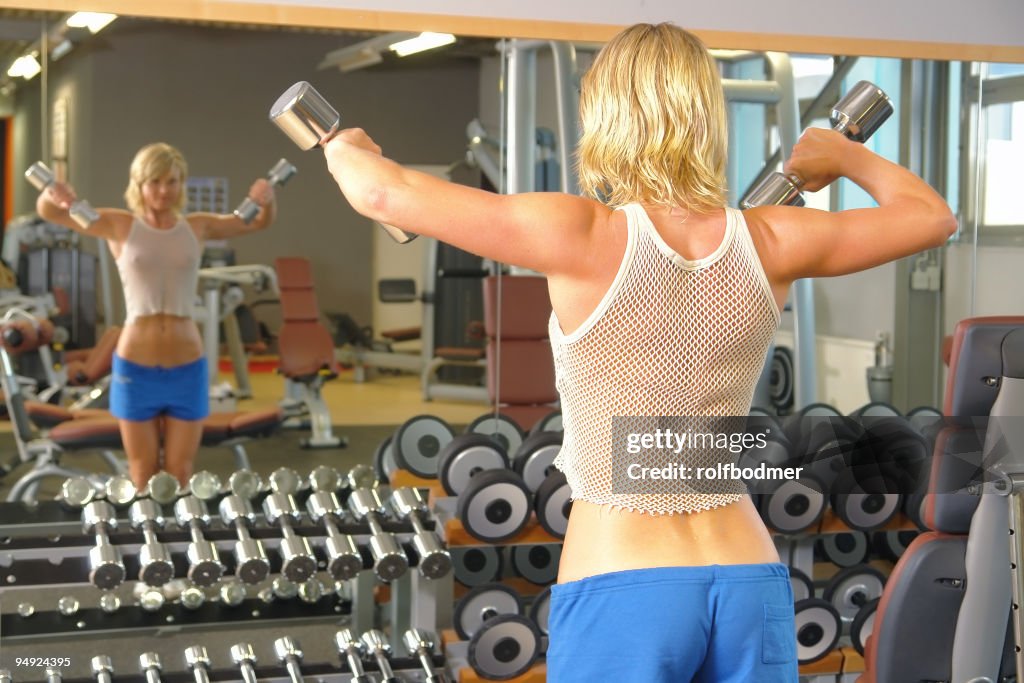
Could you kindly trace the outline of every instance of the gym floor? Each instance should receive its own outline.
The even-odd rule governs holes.
[[[89,662],[96,653],[112,656],[116,679],[124,675],[139,676],[138,655],[151,651],[159,653],[167,673],[186,671],[182,651],[192,645],[202,644],[208,649],[214,668],[232,668],[228,648],[241,640],[252,641],[260,666],[275,664],[273,640],[287,634],[296,638],[304,649],[306,662],[337,662],[332,633],[343,620],[330,616],[317,619],[277,620],[240,631],[237,624],[188,629],[172,623],[158,630],[135,630],[115,635],[122,642],[112,643],[109,630],[98,638],[79,633],[32,640],[5,639],[0,658],[0,668],[11,668],[15,681],[43,680],[43,669],[15,668],[15,657],[69,657],[72,665],[63,669],[64,678],[92,678]],[[330,408],[336,434],[348,437],[348,448],[309,450],[302,449],[299,442],[309,431],[283,430],[270,437],[249,442],[245,446],[254,470],[265,476],[278,467],[289,466],[304,475],[317,465],[327,464],[344,471],[357,463],[371,463],[375,447],[409,417],[426,413],[441,417],[458,430],[490,409],[484,404],[421,401],[418,376],[380,375],[365,383],[356,383],[350,370],[325,385],[323,394]],[[30,590],[0,591],[0,612],[6,615],[16,613],[20,603],[31,603],[40,612],[52,610],[57,600],[66,596],[76,598],[83,609],[97,608],[100,591],[91,586],[57,586],[38,592]],[[275,406],[283,394],[283,380],[274,373],[251,373],[254,398],[238,402],[239,411]],[[225,479],[234,469],[230,450],[202,448],[196,463],[196,470],[209,469]],[[70,466],[107,471],[97,456],[76,454],[63,461]],[[6,458],[15,448],[9,422],[0,423],[0,456]],[[25,468],[19,468],[0,481],[0,497],[4,495]],[[130,581],[115,591],[123,604],[134,602]],[[52,496],[60,482],[54,478],[46,483],[40,497]],[[223,375],[219,379],[233,383],[233,376]]]

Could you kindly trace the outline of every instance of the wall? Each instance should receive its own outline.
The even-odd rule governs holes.
[[[138,147],[159,139],[177,145],[188,159],[191,176],[227,176],[233,205],[242,199],[250,184],[282,156],[297,164],[300,173],[279,193],[279,219],[267,232],[234,240],[238,262],[272,263],[276,256],[297,255],[312,259],[322,311],[348,311],[356,320],[368,325],[371,315],[373,243],[370,223],[350,209],[330,177],[318,151],[303,153],[266,119],[270,106],[284,89],[298,80],[310,80],[341,113],[343,125],[365,127],[389,156],[404,164],[448,164],[464,155],[466,123],[477,114],[477,61],[431,60],[429,68],[402,67],[376,68],[348,73],[315,70],[324,53],[362,38],[314,33],[217,29],[121,19],[81,50],[52,65],[50,94],[66,93],[70,100],[69,169],[77,191],[97,206],[122,206],[129,164]],[[18,92],[16,169],[39,157],[39,78]],[[25,182],[16,184],[16,212],[32,211],[35,193]]]

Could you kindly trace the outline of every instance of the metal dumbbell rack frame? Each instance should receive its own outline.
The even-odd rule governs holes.
[[[30,619],[7,613],[0,617],[0,630],[6,639],[58,637],[64,634],[107,629],[134,630],[165,627],[169,616],[180,627],[202,626],[213,623],[322,618],[336,620],[339,614],[350,614],[352,627],[361,633],[376,627],[377,610],[374,600],[375,576],[372,569],[365,569],[349,582],[351,599],[324,597],[312,605],[296,600],[277,600],[269,604],[257,599],[246,599],[241,605],[229,606],[209,601],[194,611],[171,603],[152,613],[128,604],[110,615],[97,608],[83,608],[72,617],[40,609]],[[0,503],[0,537],[8,539],[0,551],[0,579],[9,602],[20,589],[63,584],[87,584],[89,551],[95,544],[95,538],[82,532],[79,510],[69,510],[57,501],[46,501],[30,507],[20,503]],[[451,622],[453,580],[451,575],[431,580],[423,579],[415,568],[390,584],[391,598],[386,610],[391,626],[394,650],[401,651],[401,633],[410,628],[421,628],[432,631]],[[109,535],[112,543],[121,551],[129,578],[138,576],[138,552],[145,540],[142,531],[132,530],[125,510],[117,510],[118,529]],[[171,555],[177,577],[185,577],[188,565],[186,552],[191,536],[188,530],[170,523],[157,534]],[[226,566],[225,576],[231,576],[235,571],[234,545],[238,538],[235,529],[215,517],[205,536],[215,544]],[[250,535],[264,543],[273,573],[279,573],[281,565],[278,549],[282,538],[280,528],[270,527],[259,513]],[[297,534],[309,538],[319,565],[326,566],[327,557],[321,539],[326,535],[322,527],[305,517],[294,527]],[[395,534],[406,555],[412,559],[413,525],[389,518],[382,520],[384,530]],[[357,541],[364,559],[364,567],[370,567],[368,524],[338,523],[339,532],[351,535]],[[424,526],[443,534],[442,525],[428,518]],[[173,519],[171,504],[161,507],[168,519]],[[211,511],[217,508],[216,498],[208,503]],[[298,495],[300,508],[304,506],[304,495]]]

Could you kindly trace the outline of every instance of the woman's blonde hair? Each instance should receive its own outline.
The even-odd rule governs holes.
[[[179,213],[183,211],[187,201],[185,182],[187,175],[187,164],[181,152],[167,143],[157,142],[145,146],[138,151],[130,165],[129,182],[124,195],[128,207],[134,214],[142,213],[145,209],[142,192],[142,185],[146,182],[163,176],[174,169],[179,171],[181,178],[181,191],[176,206]]]
[[[669,23],[638,24],[623,30],[604,47],[582,79],[580,104],[582,133],[576,156],[581,189],[614,207],[633,202],[682,207],[688,211],[706,212],[726,205],[727,122],[724,95],[717,66],[699,38]]]

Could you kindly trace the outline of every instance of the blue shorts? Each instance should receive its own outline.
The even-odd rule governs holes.
[[[146,421],[162,415],[188,421],[201,420],[209,415],[209,383],[207,359],[203,357],[186,364],[172,367],[148,366],[126,360],[114,353],[112,365],[112,378],[110,390],[110,412],[119,419],[134,421]]]
[[[605,574],[552,586],[549,617],[548,682],[557,683],[607,681],[729,683],[796,683],[798,672],[793,596],[787,566],[774,563],[696,567],[676,567],[630,570]]]

